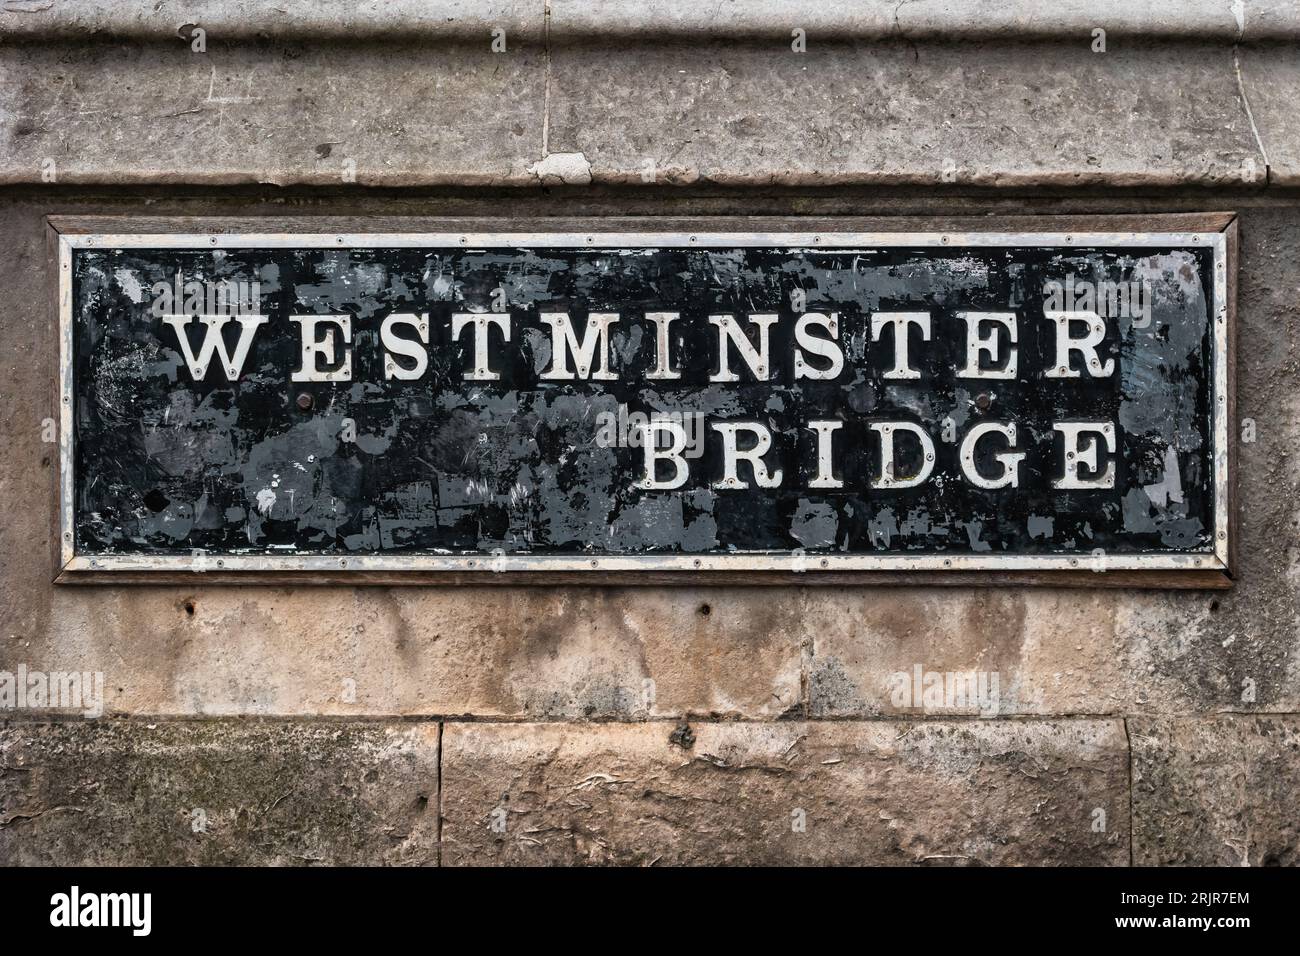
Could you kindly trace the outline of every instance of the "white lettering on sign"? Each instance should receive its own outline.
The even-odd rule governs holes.
[[[988,489],[1019,486],[1019,465],[1027,453],[1010,451],[995,454],[994,458],[1003,467],[1000,476],[990,478],[983,476],[976,467],[975,454],[977,443],[987,434],[994,433],[1003,435],[1008,447],[1014,447],[1017,439],[1017,431],[1015,423],[982,422],[970,428],[960,446],[960,462],[963,475],[975,486]]]
[[[552,367],[540,377],[545,380],[572,380],[576,378],[612,381],[617,379],[615,372],[608,367],[609,351],[609,328],[619,320],[616,313],[591,313],[580,342],[569,317],[566,313],[543,313],[540,319],[552,327]],[[569,368],[569,354],[572,350],[577,360],[577,374]]]
[[[1105,338],[1106,330],[1105,321],[1094,312],[1058,312],[1046,310],[1044,315],[1055,324],[1056,336],[1055,365],[1045,371],[1047,378],[1080,378],[1084,373],[1071,367],[1071,357],[1074,352],[1082,354],[1089,377],[1109,377],[1114,371],[1114,359],[1101,360],[1097,353],[1097,348]],[[1072,328],[1073,324],[1083,324],[1087,329],[1082,337],[1073,337]]]
[[[1011,380],[1016,378],[1018,365],[1016,346],[1018,339],[1017,323],[1015,313],[1003,312],[962,312],[957,314],[967,325],[967,346],[966,365],[957,375],[967,378]],[[1008,360],[1000,367],[986,367],[980,363],[985,355],[990,365],[997,361],[1000,351],[1001,340],[1000,335],[1005,330],[1010,347]],[[983,334],[981,326],[989,324],[987,335]]]
[[[718,370],[709,377],[712,382],[739,382],[740,376],[731,370],[729,358],[729,343],[735,347],[756,379],[760,381],[768,381],[771,371],[771,364],[769,360],[770,327],[779,319],[774,313],[749,316],[749,322],[757,331],[759,345],[756,349],[733,315],[711,315],[708,322],[718,328]]]
[[[899,312],[895,313],[878,313],[873,316],[871,322],[872,341],[879,341],[882,333],[887,326],[892,326],[893,332],[894,361],[893,368],[885,373],[885,378],[896,379],[919,379],[921,375],[920,371],[911,367],[909,360],[909,327],[913,325],[917,326],[924,341],[929,341],[931,329],[930,316],[928,312]]]
[[[489,354],[489,327],[496,326],[500,331],[503,342],[509,342],[511,338],[511,331],[507,315],[501,314],[474,314],[458,313],[452,316],[451,333],[452,341],[459,340],[464,329],[472,323],[474,327],[473,346],[473,360],[464,375],[465,380],[478,381],[490,381],[499,380],[500,376],[491,366]]]
[[[1115,374],[1115,358],[1103,356],[1107,322],[1095,312],[1043,310],[1052,365],[1026,374],[1019,361],[1020,327],[1015,311],[957,311],[964,346],[957,378],[983,380],[1103,378]],[[812,435],[810,460],[801,468],[807,488],[832,490],[846,487],[835,462],[840,442],[859,442],[874,434],[878,465],[868,484],[879,489],[910,489],[928,482],[940,456],[934,438],[921,425],[905,420],[870,420],[856,436],[845,430],[849,422],[834,417],[805,422]],[[541,382],[618,381],[625,357],[614,336],[621,317],[616,312],[592,312],[582,319],[563,312],[545,312],[538,318],[550,328],[548,365],[538,376]],[[237,381],[268,316],[194,313],[160,316],[175,335],[184,364],[195,381],[204,380],[215,358],[226,380]],[[781,316],[767,313],[744,316],[722,313],[707,316],[716,349],[708,380],[714,383],[740,383],[740,366],[759,383],[777,376],[772,334]],[[1056,422],[1051,427],[1061,438],[1052,488],[1064,491],[1114,488],[1118,435],[1112,422]],[[781,488],[788,472],[778,464],[772,431],[761,422],[712,421],[707,426],[722,453],[722,473],[716,489]],[[956,450],[960,475],[976,488],[1017,488],[1026,451],[1018,447],[1016,422],[979,421],[962,433]],[[352,381],[353,315],[290,315],[300,330],[300,363],[289,375],[293,382],[335,383]],[[899,311],[870,314],[868,349],[883,350],[875,365],[882,380],[918,381],[934,328],[929,311]],[[833,382],[849,372],[839,313],[810,311],[797,314],[787,337],[790,373],[794,381]],[[458,347],[472,328],[461,375],[466,381],[493,382],[502,379],[502,349],[514,343],[514,315],[504,312],[452,313],[444,340]],[[674,490],[688,483],[694,452],[680,416],[657,415],[642,426],[643,472],[636,485],[647,490]],[[431,343],[438,340],[430,313],[392,313],[379,323],[384,379],[417,382],[429,373]],[[655,330],[647,339],[652,360],[643,378],[670,383],[683,380],[675,359],[673,329],[683,316],[675,312],[646,312],[644,318]],[[957,441],[956,429],[944,430],[943,442]]]
[[[794,379],[805,378],[819,380],[834,380],[843,372],[844,354],[836,340],[838,333],[838,315],[832,312],[829,316],[818,313],[809,313],[802,316],[795,324],[795,339],[797,347],[794,358]],[[828,368],[820,369],[804,359],[804,352],[829,360]],[[820,327],[826,333],[822,336],[812,336],[810,329]]]
[[[427,350],[419,345],[427,346],[429,338],[429,325],[427,319],[417,315],[399,313],[391,315],[383,321],[381,328],[381,342],[387,353],[385,357],[385,375],[386,379],[417,380],[426,372],[428,364]],[[399,325],[411,326],[415,331],[417,340],[397,336],[396,329]],[[408,369],[394,360],[393,355],[414,359],[414,366]]]
[[[1086,423],[1056,423],[1052,427],[1064,437],[1064,473],[1060,478],[1053,480],[1053,487],[1059,489],[1105,489],[1114,487],[1115,469],[1113,460],[1108,461],[1103,469],[1099,462],[1098,435],[1105,444],[1107,453],[1113,455],[1116,450],[1115,426],[1109,422],[1090,422]],[[1079,467],[1082,462],[1092,473],[1101,472],[1090,477],[1081,477]]]
[[[331,366],[338,362],[335,345],[335,328],[327,328],[320,332],[318,326],[332,324],[340,331],[344,345],[351,343],[351,317],[347,315],[291,316],[291,321],[299,324],[301,329],[301,367],[292,374],[292,382],[331,382],[348,381],[351,377],[351,349],[343,348],[343,356],[336,369],[321,368],[321,362]]]
[[[162,317],[164,323],[175,331],[184,360],[194,380],[199,382],[206,377],[208,367],[214,354],[220,355],[220,369],[230,381],[238,379],[258,328],[270,321],[265,315],[241,316],[237,317],[225,314],[205,315],[189,315],[169,314]],[[192,322],[197,322],[206,327],[197,357],[195,356],[186,327]],[[241,327],[233,355],[228,351],[222,332],[225,326],[234,320]]]
[[[780,468],[770,471],[762,458],[772,446],[772,436],[768,427],[756,422],[723,423],[713,422],[711,427],[723,437],[723,477],[714,487],[730,489],[745,489],[751,486],[738,475],[738,464],[742,459],[748,464],[753,476],[754,484],[761,488],[775,488],[780,486],[783,476]],[[753,444],[742,451],[739,447],[739,435],[743,432],[753,436]]]

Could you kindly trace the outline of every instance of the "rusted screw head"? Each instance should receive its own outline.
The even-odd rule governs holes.
[[[978,409],[982,411],[987,411],[991,405],[991,397],[986,393],[982,393],[976,398],[975,403]]]
[[[313,397],[308,393],[304,392],[297,395],[296,403],[299,408],[304,411],[310,410],[313,405]]]

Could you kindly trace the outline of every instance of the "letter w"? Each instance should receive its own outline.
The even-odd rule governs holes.
[[[201,381],[205,376],[214,352],[219,354],[224,372],[228,380],[236,380],[240,375],[258,327],[268,322],[270,318],[260,315],[234,317],[229,315],[206,315],[194,316],[207,327],[197,359],[194,354],[185,327],[191,320],[191,315],[165,315],[162,320],[175,330],[184,358],[194,380]],[[230,321],[238,321],[240,325],[239,339],[232,357],[228,351],[223,336],[223,329]]]

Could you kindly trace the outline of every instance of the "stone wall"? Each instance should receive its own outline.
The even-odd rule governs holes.
[[[1296,864],[1300,762],[1300,641],[1297,628],[1300,346],[1300,138],[1294,116],[1300,17],[1289,3],[1234,18],[1229,5],[1192,3],[1175,23],[1140,4],[1079,3],[1047,23],[1029,5],[865,4],[842,16],[813,3],[725,5],[707,17],[693,4],[449,3],[432,12],[366,3],[343,15],[292,2],[273,19],[243,3],[209,0],[184,16],[131,4],[6,4],[0,19],[0,408],[0,669],[103,671],[104,717],[25,710],[0,713],[0,863],[681,863]],[[52,585],[55,446],[48,441],[57,353],[46,216],[77,214],[196,216],[1122,215],[1234,211],[1240,227],[1238,413],[1253,424],[1238,453],[1239,561],[1231,591],[994,587],[324,587]],[[890,675],[923,671],[997,673],[997,714],[937,713],[897,704]],[[507,52],[490,52],[494,25],[506,29]],[[790,50],[793,29],[806,30],[807,53]]]

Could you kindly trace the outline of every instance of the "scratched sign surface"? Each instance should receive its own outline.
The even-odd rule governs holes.
[[[65,550],[78,568],[410,568],[483,570],[625,568],[1141,568],[1220,567],[1227,549],[1223,237],[1212,234],[1090,236],[645,235],[72,237],[64,247],[65,454]]]

